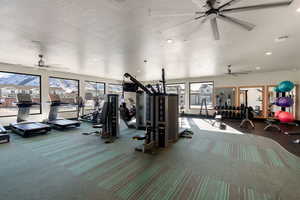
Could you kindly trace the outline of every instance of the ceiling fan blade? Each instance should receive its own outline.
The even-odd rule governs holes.
[[[193,19],[186,20],[171,27],[165,29],[161,32],[165,32],[169,30],[170,30],[183,26],[187,25],[196,21],[201,18],[205,17],[207,15],[202,15],[204,16],[200,16],[196,18],[191,18]]]
[[[235,18],[223,15],[224,14],[220,14],[219,13],[218,18],[228,22],[231,23],[232,23],[249,31],[254,30],[252,29],[256,26],[255,25],[245,21]]]
[[[214,18],[210,20],[211,24],[211,25],[213,33],[215,40],[219,40],[220,38],[219,30],[218,27],[216,18]]]
[[[165,11],[154,11],[150,9],[149,10],[149,16],[154,17],[180,17],[193,16],[197,15],[197,13],[185,10],[175,10],[169,11],[171,10]]]
[[[199,30],[202,26],[207,20],[208,18],[206,17],[200,21],[201,22],[197,24],[197,26],[187,33],[185,34],[183,39],[186,41],[190,39],[192,35],[194,35],[198,30],[199,32]]]
[[[221,10],[225,8],[233,5],[243,0],[232,0],[220,6],[218,9]]]
[[[275,7],[288,6],[294,1],[292,0],[288,1],[274,3],[270,3],[257,5],[241,7],[225,9],[224,10],[220,10],[220,12],[224,13],[235,12],[240,12],[256,10],[261,9],[273,8]]]

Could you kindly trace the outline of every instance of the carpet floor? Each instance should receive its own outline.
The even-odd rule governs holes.
[[[92,130],[91,125],[83,123],[80,128],[63,131],[53,131],[49,134],[25,139],[13,134],[11,144],[0,144],[0,191],[1,199],[10,200],[20,199],[25,200],[69,200],[86,200],[109,199],[123,200],[146,199],[213,200],[300,200],[300,159],[287,151],[271,139],[242,133],[230,128],[226,131],[220,132],[216,129],[211,128],[200,119],[186,119],[181,123],[194,131],[193,139],[181,139],[176,143],[154,155],[145,154],[134,151],[134,147],[141,143],[131,140],[132,136],[144,132],[134,130],[122,129],[120,138],[111,144],[106,144],[96,135],[85,136],[80,133]]]

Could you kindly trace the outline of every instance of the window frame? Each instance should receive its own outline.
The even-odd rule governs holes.
[[[43,110],[42,103],[42,76],[38,74],[24,73],[16,72],[4,71],[0,71],[0,73],[9,73],[22,75],[37,76],[39,78],[39,82],[40,82],[39,86],[40,94],[39,92],[40,99],[40,103],[39,108],[40,106],[40,112],[38,113],[33,113],[28,115],[41,115],[42,113],[42,108]],[[6,115],[0,116],[0,118],[12,117],[16,117],[17,115],[17,114],[15,115]]]
[[[198,108],[192,108],[191,105],[191,97],[190,99],[191,95],[191,85],[194,84],[201,83],[199,84],[203,83],[201,84],[206,83],[211,83],[213,84],[212,95],[212,108],[208,108],[208,110],[213,110],[214,104],[213,100],[214,96],[214,91],[215,85],[214,81],[202,81],[198,82],[189,82],[189,86],[188,90],[189,90],[188,92],[189,96],[188,94],[189,102],[189,109],[191,110],[196,109]]]
[[[48,76],[48,82],[49,92],[50,94],[50,89],[49,80],[50,78],[61,79],[68,80],[77,81],[78,83],[78,93],[77,97],[81,96],[80,95],[80,80],[78,79],[67,78],[52,76]],[[69,111],[58,111],[58,113],[66,113],[77,112],[77,110],[73,110]]]
[[[107,92],[109,92],[109,85],[114,85],[121,86],[123,88],[122,82],[121,84],[115,83],[108,83],[107,85],[108,89],[107,87]],[[122,92],[123,94],[123,90],[122,88]]]
[[[104,96],[106,93],[106,82],[101,82],[93,81],[85,80],[84,83],[85,84],[84,87],[85,94],[84,95],[86,94],[86,88],[85,90],[86,83],[94,83],[99,84],[99,83],[104,85]],[[93,110],[95,109],[84,109],[87,111]]]
[[[103,84],[104,86],[104,94],[106,94],[106,83],[105,82],[101,82],[93,81],[85,80],[84,83],[90,83]]]
[[[186,83],[166,83],[165,85],[166,87],[176,85],[184,85],[185,87],[184,91],[185,89],[185,95],[186,93]]]

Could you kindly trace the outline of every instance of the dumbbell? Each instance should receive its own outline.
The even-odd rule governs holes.
[[[236,112],[232,112],[232,118],[235,119],[236,119]]]

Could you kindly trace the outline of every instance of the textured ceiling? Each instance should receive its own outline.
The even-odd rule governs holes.
[[[285,69],[292,69],[300,67],[300,13],[296,12],[300,5],[300,1],[296,0],[288,7],[277,8],[255,11],[231,14],[230,15],[250,22],[256,25],[255,29],[249,32],[226,22],[218,21],[221,38],[218,42],[213,39],[210,24],[206,23],[201,27],[196,23],[169,29],[179,23],[186,21],[192,16],[168,17],[149,16],[149,11],[166,14],[170,12],[193,12],[202,8],[204,0],[199,0],[199,7],[191,0],[34,0],[0,0],[0,62],[5,62],[33,66],[37,61],[37,55],[42,52],[45,56],[46,64],[60,67],[64,71],[116,79],[121,79],[125,71],[134,74],[140,79],[145,80],[159,79],[162,66],[166,68],[168,79],[219,75],[225,73],[227,64],[233,64],[233,71],[255,70],[259,65],[264,71],[271,71]],[[243,0],[234,6],[273,2],[279,0]],[[287,35],[291,38],[284,42],[275,42],[276,37]],[[264,55],[266,51],[272,51],[274,55],[268,56]],[[171,38],[174,42],[170,44],[165,41]],[[219,0],[221,4],[227,0]]]

